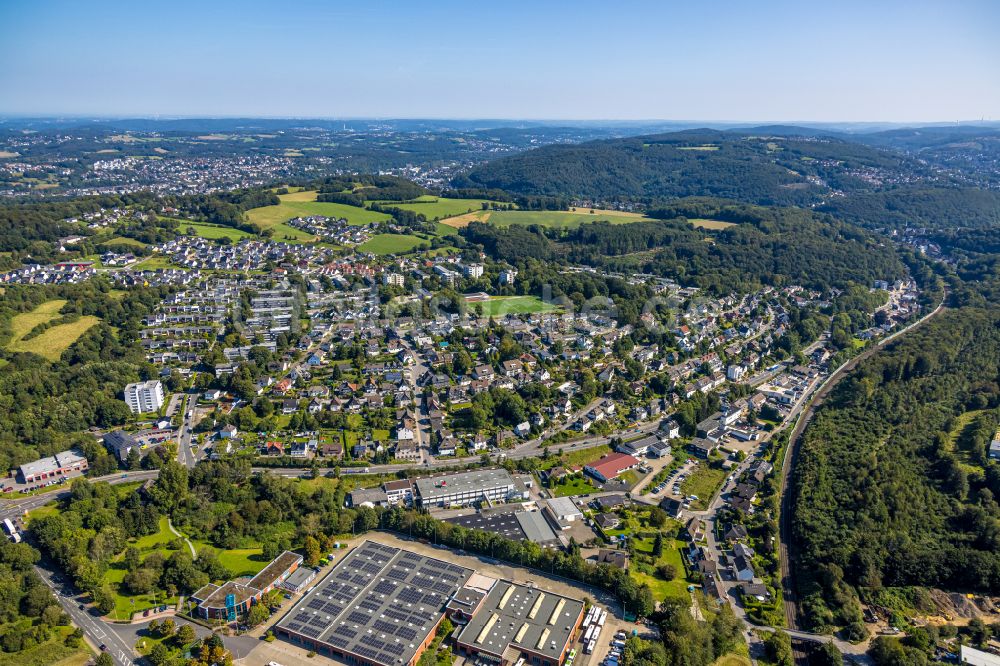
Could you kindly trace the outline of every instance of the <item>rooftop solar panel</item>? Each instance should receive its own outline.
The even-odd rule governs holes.
[[[349,615],[347,616],[346,620],[351,623],[358,624],[366,624],[372,617],[366,613],[358,611],[354,611]]]

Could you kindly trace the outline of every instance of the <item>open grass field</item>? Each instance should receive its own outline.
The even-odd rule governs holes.
[[[674,567],[677,574],[673,580],[669,581],[638,571],[631,572],[631,576],[640,583],[647,583],[650,587],[654,597],[658,602],[668,597],[685,599],[689,594],[687,590],[689,583],[684,577],[685,573],[680,549],[686,547],[685,542],[678,540],[673,541],[665,539],[663,553],[656,564],[669,563]],[[652,539],[642,539],[635,542],[637,553],[652,554]]]
[[[493,296],[488,301],[471,303],[469,307],[474,311],[481,307],[483,316],[502,316],[508,314],[521,314],[541,312],[548,312],[557,310],[558,306],[543,302],[540,298],[532,296]]]
[[[578,209],[574,211],[481,211],[473,213],[471,217],[462,220],[459,226],[467,226],[473,219],[501,226],[508,226],[516,224],[525,225],[536,224],[552,228],[571,229],[590,222],[605,221],[615,224],[625,224],[650,219],[633,213],[622,213],[617,211],[589,213],[587,209]],[[442,221],[450,226],[455,226],[454,219]]]
[[[427,220],[438,220],[465,214],[474,211],[482,211],[482,203],[494,203],[488,200],[476,199],[461,199],[441,198],[433,196],[422,196],[415,200],[404,202],[380,202],[386,205],[423,214]]]
[[[281,202],[278,206],[268,206],[252,209],[247,212],[247,219],[265,229],[276,227],[290,219],[301,216],[316,215],[347,219],[350,224],[361,225],[384,221],[391,219],[389,215],[357,207],[334,203],[316,201],[316,191],[304,190],[284,195],[278,195]],[[285,233],[285,229],[279,230],[274,231],[276,238]]]
[[[89,662],[92,656],[83,642],[78,648],[67,647],[64,642],[69,634],[73,632],[74,627],[70,626],[57,628],[49,639],[42,643],[21,652],[10,654],[0,652],[0,666],[83,666]]]
[[[955,419],[953,429],[948,433],[947,444],[948,450],[955,454],[962,467],[968,472],[977,472],[982,473],[981,468],[972,462],[972,458],[970,450],[962,445],[963,436],[970,427],[975,418],[987,410],[971,410],[962,413]]]
[[[146,244],[138,240],[131,238],[119,236],[114,236],[103,243],[118,245],[126,245],[134,247],[146,247]]]
[[[231,227],[206,223],[196,222],[174,218],[165,218],[175,221],[179,224],[179,232],[186,235],[189,228],[193,228],[196,236],[211,240],[215,240],[221,238],[228,238],[235,242],[252,235],[248,233]]]
[[[377,234],[357,247],[361,252],[369,252],[377,255],[398,254],[404,254],[409,252],[426,241],[416,236],[400,234]]]
[[[170,260],[167,256],[155,254],[134,265],[132,268],[136,270],[155,270],[163,268],[178,268]]]
[[[721,230],[735,225],[735,223],[709,219],[694,218],[687,221],[696,228],[700,228],[712,230]]]
[[[4,159],[18,157],[19,153],[7,151],[0,151],[0,159]]]
[[[53,300],[42,304],[31,312],[17,315],[11,321],[12,335],[5,346],[9,351],[35,353],[51,361],[57,361],[63,352],[90,328],[99,322],[99,318],[92,316],[84,316],[74,322],[55,326],[28,340],[21,339],[36,326],[53,320],[59,317],[59,311],[65,304],[66,300]]]
[[[706,508],[712,496],[721,485],[726,475],[726,470],[712,468],[703,462],[681,483],[681,490],[684,495],[697,495],[699,499],[692,502],[691,506],[692,510],[702,510]]]

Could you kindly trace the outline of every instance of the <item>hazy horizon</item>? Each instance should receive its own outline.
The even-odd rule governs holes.
[[[888,123],[906,125],[1000,120],[1000,42],[993,33],[1000,22],[1000,4],[983,0],[949,2],[891,0],[874,5],[856,0],[820,5],[779,0],[754,5],[722,0],[710,8],[654,2],[543,4],[516,1],[494,8],[449,0],[427,4],[387,2],[372,6],[305,0],[292,6],[261,0],[197,3],[185,0],[163,5],[104,0],[87,3],[54,1],[0,5],[0,115],[23,117],[367,119],[656,122],[740,124]]]

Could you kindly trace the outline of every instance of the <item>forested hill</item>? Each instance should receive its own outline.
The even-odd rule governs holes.
[[[811,626],[821,630],[858,621],[861,615],[850,588],[855,585],[863,596],[880,594],[883,586],[928,586],[960,591],[1000,592],[1000,463],[988,460],[988,449],[1000,412],[1000,309],[963,307],[946,312],[861,365],[836,388],[805,431],[794,478],[793,533],[800,553],[796,563],[802,610]]]
[[[685,196],[713,196],[760,204],[814,205],[831,192],[870,192],[898,182],[933,181],[937,179],[924,165],[906,156],[829,136],[788,136],[787,131],[771,133],[762,127],[760,133],[699,130],[591,142],[575,145],[553,145],[492,161],[455,180],[458,187],[503,189],[514,193],[649,203]]]
[[[672,278],[721,294],[753,289],[763,284],[778,286],[798,284],[812,288],[845,287],[852,283],[869,285],[876,280],[901,278],[906,272],[895,251],[860,228],[805,210],[793,208],[767,208],[700,199],[650,212],[665,219],[618,225],[601,222],[586,224],[564,233],[532,227],[501,227],[476,222],[461,230],[462,236],[495,258],[519,265],[530,258],[546,261],[564,260],[624,273],[645,272]],[[685,218],[691,215],[741,221],[717,232],[693,227]]]
[[[1000,227],[1000,191],[971,188],[916,188],[906,187],[882,192],[856,194],[851,197],[838,197],[818,208],[849,222],[872,228],[890,229],[915,228],[925,228],[932,231],[963,229],[980,229]]]

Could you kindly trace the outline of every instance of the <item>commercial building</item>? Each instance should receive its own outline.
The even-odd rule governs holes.
[[[510,666],[520,663],[526,666],[562,666],[583,620],[584,614],[584,602],[556,594],[506,581],[496,580],[471,614],[471,619],[455,636],[456,651],[461,655]]]
[[[603,483],[615,478],[622,473],[639,465],[639,460],[630,455],[622,453],[613,453],[603,457],[595,462],[585,466],[584,471]]]
[[[561,525],[565,523],[570,523],[583,518],[583,513],[570,497],[557,497],[546,500],[546,508],[554,520]]]
[[[239,616],[248,611],[253,604],[259,602],[264,595],[283,584],[298,568],[303,560],[302,556],[288,551],[284,551],[255,576],[246,582],[229,581],[221,585],[207,584],[192,594],[191,600],[198,604],[196,611],[198,615],[204,619],[235,621]]]
[[[88,468],[88,461],[78,450],[67,450],[54,455],[19,466],[19,475],[21,482],[28,484],[69,478],[84,474]]]
[[[473,471],[416,479],[415,486],[421,507],[466,506],[485,499],[491,502],[504,502],[514,498],[519,494],[514,480],[505,469],[481,469]]]
[[[412,666],[431,642],[444,615],[445,606],[474,574],[472,570],[429,557],[371,541],[365,541],[344,557],[322,583],[306,594],[275,626],[275,634],[320,655],[366,666]]]
[[[132,412],[137,414],[151,412],[157,412],[163,404],[164,396],[161,382],[157,380],[151,380],[144,382],[128,384],[124,391],[124,400]]]

